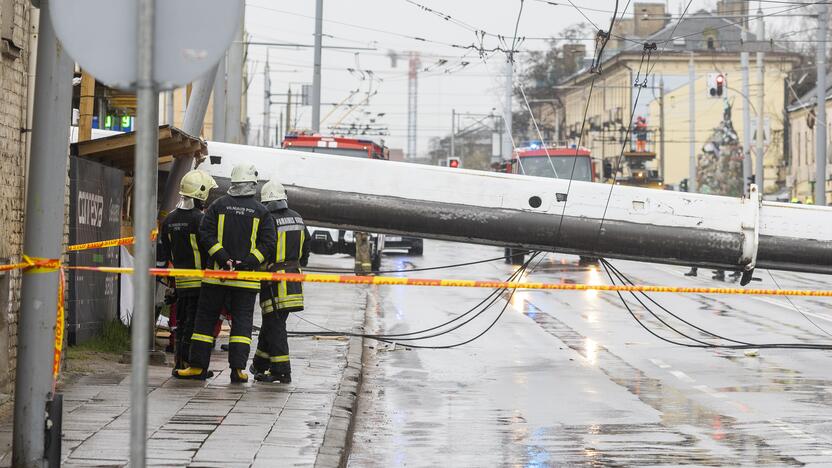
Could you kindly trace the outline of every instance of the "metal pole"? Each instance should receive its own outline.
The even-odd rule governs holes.
[[[204,76],[194,83],[185,113],[182,129],[185,133],[195,136],[200,135],[209,102],[217,73],[216,67],[209,70]],[[158,217],[162,218],[174,208],[179,198],[178,192],[181,179],[193,166],[193,156],[182,156],[174,159],[164,190]]]
[[[218,64],[217,73],[214,82],[212,117],[212,141],[225,142],[226,138],[226,133],[225,129],[226,123],[226,59],[224,55]]]
[[[827,129],[826,106],[825,102],[827,85],[826,52],[825,42],[828,32],[828,7],[826,3],[820,3],[818,7],[818,20],[819,32],[818,37],[822,39],[817,45],[817,56],[816,60],[817,68],[817,103],[815,128],[816,132],[816,169],[814,203],[818,205],[826,205],[826,175],[827,153]]]
[[[749,193],[750,185],[750,178],[753,172],[752,168],[751,147],[752,134],[751,123],[750,79],[749,74],[749,56],[748,52],[741,52],[742,91],[745,98],[743,105],[743,113],[742,117],[743,127],[743,160],[742,164],[743,174],[743,192],[746,197]],[[742,39],[745,43],[747,39],[747,22],[742,24]]]
[[[175,108],[174,104],[175,98],[175,91],[172,90],[166,93],[166,122],[168,125],[175,126]]]
[[[290,86],[287,93],[286,114],[286,121],[284,130],[286,133],[290,132],[293,128],[291,124],[291,108],[292,94]]]
[[[153,282],[147,271],[152,265],[153,246],[150,237],[151,229],[155,226],[156,204],[156,179],[158,155],[158,92],[153,81],[153,65],[155,0],[138,0],[137,75],[137,119],[134,183],[134,205],[135,267],[133,276],[134,306],[131,328],[131,371],[130,464],[134,467],[141,468],[145,467],[147,415],[147,382],[148,350],[150,346],[151,331],[147,324],[152,322],[153,314],[152,288]]]
[[[271,105],[271,93],[270,72],[268,58],[268,49],[267,51],[267,59],[264,68],[264,95],[262,131],[262,146],[267,147],[269,146],[270,136]]]
[[[697,192],[697,169],[696,146],[695,135],[696,127],[695,122],[696,118],[695,111],[695,83],[696,79],[694,57],[694,53],[690,51],[689,64],[689,136],[690,140],[689,149],[689,167],[688,192]]]
[[[320,118],[321,96],[321,70],[322,28],[323,0],[316,0],[315,34],[314,43],[314,59],[313,78],[312,101],[312,130],[315,134],[320,132]]]
[[[659,80],[660,93],[659,98],[660,122],[660,146],[659,148],[660,158],[659,162],[660,166],[660,176],[663,183],[665,182],[666,167],[665,166],[666,157],[665,148],[665,94],[663,76]]]
[[[228,51],[227,58],[227,77],[226,138],[226,142],[237,144],[246,144],[242,139],[241,123],[242,121],[242,95],[243,83],[242,76],[244,64],[244,21],[245,13],[243,13],[238,31],[231,46]]]
[[[503,159],[510,159],[512,154],[513,145],[512,138],[512,108],[513,86],[513,63],[507,60],[506,65],[505,92],[505,103],[503,111],[506,130],[503,134],[502,149]]]
[[[758,99],[757,110],[756,141],[755,181],[756,184],[761,194],[765,193],[764,178],[764,125],[765,115],[764,88],[764,52],[757,52],[757,78],[758,86],[757,95]],[[757,40],[762,42],[765,38],[764,25],[762,15],[762,11],[758,9],[757,26]]]
[[[452,109],[452,120],[450,140],[450,156],[455,158],[455,130],[456,116],[455,109]]]
[[[67,170],[67,159],[72,92],[73,60],[65,54],[56,37],[49,14],[49,0],[40,0],[39,37],[37,55],[37,73],[34,91],[34,110],[25,219],[24,253],[32,257],[59,259],[62,253],[64,211]],[[44,446],[46,401],[52,398],[52,367],[54,346],[59,273],[29,270],[23,273],[21,305],[18,326],[18,355],[16,369],[12,465],[16,467],[44,467]]]

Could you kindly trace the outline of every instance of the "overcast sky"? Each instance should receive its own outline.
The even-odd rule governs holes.
[[[451,111],[478,113],[501,112],[506,56],[497,54],[483,61],[477,52],[453,47],[449,44],[468,46],[476,41],[471,28],[512,37],[521,0],[413,0],[451,16],[456,22],[444,19],[405,0],[324,0],[324,45],[375,48],[374,52],[324,49],[322,79],[322,117],[334,107],[326,104],[340,102],[349,96],[352,90],[362,89],[351,102],[359,103],[370,86],[379,93],[370,98],[369,105],[343,118],[343,124],[358,121],[366,124],[374,117],[377,125],[389,127],[389,136],[383,137],[391,148],[406,148],[408,51],[419,51],[422,63],[418,84],[418,152],[425,155],[430,137],[446,135],[450,131]],[[313,44],[315,1],[247,0],[246,27],[252,41],[282,42]],[[567,1],[564,6],[553,6],[537,0],[526,0],[517,35],[529,38],[521,45],[524,50],[545,48],[545,42],[537,38],[556,36],[566,27],[586,20]],[[312,83],[313,50],[308,48],[298,49],[272,47],[268,49],[273,93],[285,93],[291,83],[296,91],[302,83]],[[254,134],[262,127],[264,68],[268,47],[250,46],[249,69],[252,73],[249,91],[249,111]],[[574,0],[581,7],[604,11],[584,11],[590,20],[607,29],[615,0]],[[309,128],[311,107],[299,107],[299,128]],[[341,118],[348,108],[344,107],[335,112],[322,126],[322,131]],[[714,1],[694,0],[691,11],[713,7]],[[272,108],[272,127],[286,106],[275,104]],[[499,45],[498,38],[487,37],[484,45],[491,48]],[[678,13],[679,1],[670,2],[671,13]],[[389,55],[391,51],[400,56],[394,68]],[[351,72],[347,68],[371,70],[372,78],[366,73]],[[274,101],[286,101],[284,96],[273,96]],[[415,40],[404,36],[420,37],[432,42]]]

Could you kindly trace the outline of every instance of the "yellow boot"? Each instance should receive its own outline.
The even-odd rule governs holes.
[[[213,377],[213,371],[206,369],[194,367],[188,367],[184,369],[174,369],[172,372],[173,377],[180,379],[202,380],[206,380],[208,378]]]
[[[232,368],[231,379],[231,383],[244,383],[248,382],[248,374],[242,369],[238,369]]]

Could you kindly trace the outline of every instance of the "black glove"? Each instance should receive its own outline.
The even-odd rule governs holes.
[[[238,264],[236,268],[241,271],[253,271],[257,270],[260,266],[260,261],[253,254],[249,254],[245,259]]]
[[[230,268],[227,265],[228,261],[232,259],[224,248],[220,248],[220,249],[212,255],[217,264],[219,265],[220,269],[227,270]]]

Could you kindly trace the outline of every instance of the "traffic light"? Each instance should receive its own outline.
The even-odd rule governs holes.
[[[459,168],[461,164],[460,163],[460,158],[456,157],[448,157],[447,164],[448,167],[453,168]]]
[[[707,83],[710,96],[716,98],[722,97],[726,86],[726,80],[724,75],[720,73],[710,73],[708,77]]]

